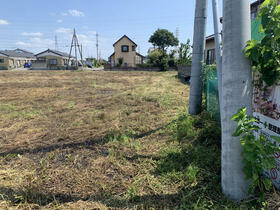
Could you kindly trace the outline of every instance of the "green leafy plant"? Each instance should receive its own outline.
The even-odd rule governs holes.
[[[123,58],[118,58],[118,64],[120,67],[123,63]]]
[[[190,65],[192,61],[191,46],[189,38],[186,43],[181,43],[179,49],[178,54],[179,52],[179,58],[177,62],[180,65]]]
[[[157,49],[153,50],[148,56],[148,63],[155,67],[159,66],[160,64],[160,58],[161,58],[163,53],[159,50]]]
[[[260,33],[264,34],[263,38],[259,41],[253,39],[248,41],[245,49],[245,53],[246,57],[250,59],[252,64],[253,69],[260,73],[260,79],[264,81],[266,85],[271,86],[275,84],[280,78],[280,5],[278,5],[278,0],[266,0],[262,5],[257,20],[261,20]]]
[[[257,139],[253,132],[261,129],[253,123],[258,121],[254,118],[246,114],[246,108],[241,108],[232,118],[232,120],[237,122],[238,126],[233,136],[237,137],[241,137],[241,144],[243,148],[243,152],[242,153],[244,165],[243,171],[247,177],[251,182],[249,189],[249,194],[259,192],[262,199],[265,190],[269,190],[271,188],[272,184],[270,180],[262,175],[264,169],[269,170],[276,167],[276,162],[274,158],[274,154],[279,151],[280,151],[278,147],[271,142],[272,141],[267,140],[265,136],[261,134]],[[274,138],[276,142],[280,142],[278,138]]]

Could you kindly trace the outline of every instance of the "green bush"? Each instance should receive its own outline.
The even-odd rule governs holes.
[[[161,58],[159,65],[161,71],[166,71],[167,70],[169,66],[168,65],[168,61],[166,57],[167,56],[165,56]]]
[[[161,58],[163,54],[164,53],[160,52],[160,50],[155,50],[149,54],[148,57],[148,63],[153,66],[156,67],[160,66],[160,64]]]

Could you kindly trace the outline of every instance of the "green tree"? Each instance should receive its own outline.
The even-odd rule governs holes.
[[[182,43],[180,44],[179,53],[178,51],[179,55],[178,64],[181,65],[187,65],[191,64],[192,60],[191,47],[189,38],[186,43]]]
[[[159,58],[159,66],[163,72],[164,71],[168,68],[168,56],[166,52],[168,48],[168,47],[177,46],[179,42],[177,38],[174,35],[174,34],[165,29],[157,29],[150,38],[149,41],[151,43],[156,47],[157,47],[160,52],[161,52],[161,56]]]
[[[159,48],[162,52],[166,52],[167,48],[171,46],[178,46],[179,41],[178,40],[174,35],[174,34],[165,29],[159,29],[154,32],[154,34],[150,37],[149,42],[151,43],[155,46]]]

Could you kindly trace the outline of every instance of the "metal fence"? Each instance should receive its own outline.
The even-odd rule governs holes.
[[[217,73],[216,69],[212,66],[207,66],[205,67],[206,85],[206,108],[208,113],[212,115],[214,119],[219,120],[220,118],[219,100],[218,83]],[[252,39],[259,41],[264,37],[264,34],[260,33],[259,31],[261,23],[261,20],[253,20],[251,23],[251,35]]]

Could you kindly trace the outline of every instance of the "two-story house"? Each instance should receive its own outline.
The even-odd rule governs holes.
[[[142,64],[143,62],[144,56],[136,52],[137,44],[133,41],[127,36],[125,35],[118,40],[118,41],[113,44],[114,49],[114,53],[109,57],[109,61],[114,68],[114,66],[127,67],[136,67],[137,64]]]

